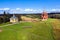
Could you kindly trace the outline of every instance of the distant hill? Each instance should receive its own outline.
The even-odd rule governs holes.
[[[41,14],[43,13],[25,13],[21,14],[23,13],[19,14],[15,13],[15,14],[17,17],[20,16],[26,16],[34,18],[41,18]],[[48,13],[48,17],[51,18],[53,18],[60,19],[60,12],[50,12],[52,13]],[[14,14],[9,14],[11,18],[11,16]],[[3,14],[0,14],[0,16],[3,16]]]

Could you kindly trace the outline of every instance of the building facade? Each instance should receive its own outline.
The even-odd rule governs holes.
[[[18,17],[17,17],[14,15],[10,18],[10,22],[13,23],[19,22],[18,21]]]
[[[48,19],[48,13],[45,11],[44,10],[41,16],[42,20],[43,21]]]

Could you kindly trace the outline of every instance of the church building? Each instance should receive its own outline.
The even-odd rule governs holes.
[[[10,18],[10,22],[13,23],[19,22],[18,21],[18,17],[17,17],[14,15]]]
[[[45,11],[44,10],[41,16],[42,20],[43,21],[48,19],[48,13]]]

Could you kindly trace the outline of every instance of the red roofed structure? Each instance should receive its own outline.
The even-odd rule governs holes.
[[[42,20],[43,21],[48,19],[48,13],[45,11],[44,10],[41,16]]]

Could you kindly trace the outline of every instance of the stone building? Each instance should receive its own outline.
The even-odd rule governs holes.
[[[18,21],[18,17],[17,17],[14,15],[10,18],[10,22],[13,23],[19,22]]]

